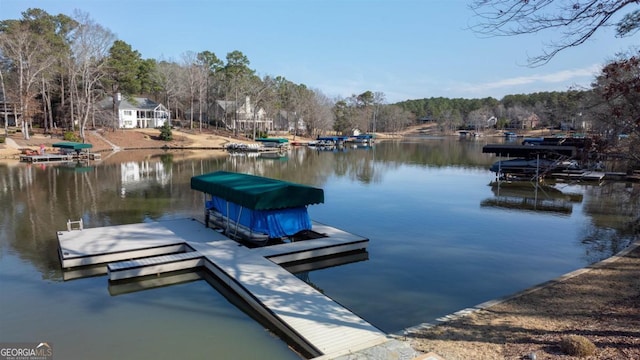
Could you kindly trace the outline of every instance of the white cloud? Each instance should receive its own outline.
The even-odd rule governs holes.
[[[546,74],[537,74],[504,79],[492,82],[468,85],[465,90],[472,93],[485,93],[494,91],[500,89],[505,89],[522,86],[530,86],[531,88],[542,87],[547,87],[550,85],[565,84],[587,79],[590,82],[601,69],[601,65],[594,64],[583,68],[564,70]]]

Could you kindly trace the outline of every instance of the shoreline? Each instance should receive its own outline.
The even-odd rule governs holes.
[[[438,318],[433,322],[425,322],[402,330],[399,334],[410,337],[413,334],[418,332],[422,329],[427,329],[446,324],[450,322],[483,310],[487,310],[492,307],[525,296],[534,296],[536,291],[541,290],[550,286],[558,285],[574,277],[582,275],[590,271],[619,260],[632,252],[636,251],[640,252],[640,240],[636,240],[626,248],[610,257],[597,262],[562,275],[558,277],[530,287],[512,294],[486,301],[471,307],[466,308]]]
[[[536,354],[536,359],[561,359],[572,358],[562,352],[559,345],[563,337],[570,335],[581,335],[592,341],[597,347],[596,353],[583,359],[623,359],[640,358],[640,321],[640,238],[621,251],[606,259],[521,291],[501,298],[490,300],[443,317],[437,323],[424,323],[405,329],[398,337],[411,344],[412,348],[423,353],[434,353],[447,360],[468,359],[529,359],[530,354]]]

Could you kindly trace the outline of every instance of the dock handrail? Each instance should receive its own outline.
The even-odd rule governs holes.
[[[71,221],[69,218],[67,222],[67,227],[68,231],[77,230],[83,230],[83,222],[82,217],[80,220],[76,221]],[[74,225],[76,226],[74,229]]]

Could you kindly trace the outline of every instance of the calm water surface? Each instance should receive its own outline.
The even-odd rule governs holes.
[[[0,342],[52,342],[57,359],[208,358],[298,358],[284,343],[204,281],[185,273],[179,284],[145,289],[110,287],[105,276],[64,281],[57,257],[56,230],[64,229],[67,219],[81,219],[90,227],[187,217],[201,217],[202,195],[189,189],[190,176],[218,170],[238,171],[313,185],[325,189],[325,203],[308,208],[312,219],[370,238],[368,255],[356,262],[298,275],[385,332],[395,332],[497,297],[505,296],[602,259],[624,249],[636,236],[625,224],[639,212],[638,185],[619,183],[592,185],[560,183],[535,191],[533,186],[518,189],[489,186],[495,177],[487,169],[496,158],[480,151],[483,145],[501,140],[462,141],[456,138],[418,138],[378,143],[372,148],[331,152],[294,148],[285,159],[273,159],[212,153],[196,159],[181,153],[125,152],[104,156],[104,161],[87,166],[0,166]]]

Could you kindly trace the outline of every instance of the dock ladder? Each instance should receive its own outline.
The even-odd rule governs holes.
[[[80,220],[76,221],[71,221],[69,218],[67,222],[67,227],[68,231],[77,230],[83,230],[83,222],[82,217]]]

